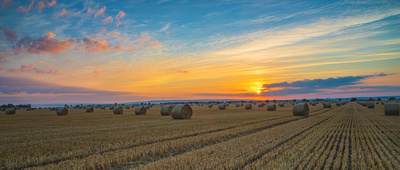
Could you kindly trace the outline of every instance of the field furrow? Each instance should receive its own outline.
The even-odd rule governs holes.
[[[314,116],[296,121],[292,122],[253,134],[210,146],[165,159],[151,163],[140,168],[160,169],[169,168],[201,168],[231,168],[244,166],[247,163],[256,160],[264,154],[276,147],[299,135],[322,122],[332,117],[337,109],[333,109],[325,114]]]
[[[133,147],[131,148],[91,155],[83,158],[76,159],[72,159],[65,161],[58,162],[57,164],[51,164],[46,166],[46,168],[78,167],[82,167],[83,166],[93,168],[97,168],[112,167],[116,168],[120,167],[136,167],[140,164],[148,163],[168,157],[181,154],[187,152],[207,146],[212,145],[255,133],[266,129],[293,121],[304,119],[304,117],[297,117],[291,116],[289,117],[261,121],[243,126],[240,126],[226,130],[207,133],[172,140],[159,142],[138,147]],[[323,109],[314,111],[310,116],[318,115],[328,111],[331,109]],[[123,160],[120,155],[124,155]]]

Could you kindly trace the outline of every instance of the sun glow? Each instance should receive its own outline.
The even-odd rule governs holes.
[[[263,83],[259,82],[255,82],[254,84],[256,85],[250,87],[251,94],[252,93],[257,93],[255,94],[259,95],[263,92],[264,88],[263,87]]]

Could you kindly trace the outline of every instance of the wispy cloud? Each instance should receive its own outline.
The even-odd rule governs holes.
[[[20,12],[27,13],[31,10],[34,4],[35,0],[31,0],[31,2],[28,7],[24,7],[20,6],[16,9],[16,12]]]
[[[171,23],[167,23],[164,27],[159,30],[162,32],[166,32],[170,27]]]
[[[10,72],[23,73],[32,73],[49,74],[54,74],[58,73],[58,70],[50,67],[45,68],[47,69],[41,69],[43,68],[36,67],[36,65],[43,62],[44,61],[40,61],[27,65],[21,65],[20,68],[16,69],[11,69],[7,70]]]
[[[108,17],[102,20],[104,21],[101,22],[106,23],[114,21],[113,20],[111,16]]]
[[[106,6],[104,6],[104,7],[99,10],[99,11],[95,13],[94,17],[97,18],[95,17],[102,15],[100,16],[104,16],[104,13],[106,9]]]

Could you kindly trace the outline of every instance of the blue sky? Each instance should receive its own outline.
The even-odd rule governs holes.
[[[47,91],[30,89],[29,83],[21,89],[13,89],[14,83],[3,84],[9,91],[1,90],[0,101],[4,103],[11,102],[89,102],[90,97],[81,95],[85,88],[91,94],[94,102],[124,102],[159,99],[245,98],[270,99],[330,97],[343,97],[377,95],[399,95],[400,71],[400,1],[394,1],[238,1],[233,0],[207,1],[171,0],[149,1],[97,1],[81,0],[69,1],[53,0],[33,1],[1,0],[0,5],[0,77],[6,80],[26,79],[34,85],[39,82],[50,87],[62,87]],[[336,85],[317,90],[301,90],[290,87],[270,87],[275,84],[309,81],[334,80]],[[355,81],[345,82],[343,77],[360,78]],[[76,93],[72,93],[71,89],[78,89]]]

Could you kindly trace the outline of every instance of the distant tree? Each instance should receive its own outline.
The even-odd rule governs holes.
[[[395,100],[395,97],[390,97],[389,100]]]
[[[269,100],[264,101],[267,102],[269,102]]]
[[[357,98],[351,98],[350,102],[351,101],[357,101]]]
[[[369,101],[373,101],[373,99],[371,98],[369,98]]]
[[[117,106],[117,103],[115,103],[115,106]]]
[[[339,98],[338,100],[341,101],[343,99]]]
[[[274,99],[275,100],[271,101],[275,103],[277,101]]]
[[[381,98],[376,99],[379,101],[381,101]]]
[[[296,102],[296,99],[291,100],[294,102]]]
[[[302,101],[305,102],[309,101],[308,100],[304,98]]]

